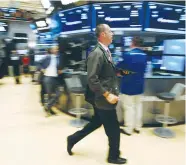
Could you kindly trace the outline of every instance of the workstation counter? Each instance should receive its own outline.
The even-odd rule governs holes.
[[[143,95],[143,123],[146,124],[158,124],[155,120],[155,115],[163,113],[164,107],[164,101],[157,99],[156,95],[159,93],[164,92],[169,92],[173,87],[176,83],[180,83],[185,84],[185,77],[183,76],[155,76],[151,75],[153,76],[146,76],[145,79],[145,91]],[[175,117],[179,123],[183,123],[185,120],[185,98],[186,97],[182,96],[180,98],[170,103],[170,116]],[[71,84],[71,85],[67,84],[67,88],[71,86],[72,85],[77,85],[77,80],[79,79],[82,86],[85,88],[87,83],[87,74],[88,73],[79,71],[77,72],[65,72],[65,79],[69,79]],[[91,106],[86,102],[84,96],[82,96],[81,99],[81,106],[87,108],[89,112],[85,115],[88,119],[89,118],[93,115],[93,110]],[[70,102],[68,102],[69,106],[64,106],[67,108],[62,110],[65,112],[68,112],[68,110],[75,107],[75,99],[73,93],[70,93],[69,98],[70,96]],[[121,122],[123,122],[123,113],[118,103],[117,109],[118,119]]]

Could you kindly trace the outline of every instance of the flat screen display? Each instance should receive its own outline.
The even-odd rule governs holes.
[[[144,29],[146,31],[151,31],[168,33],[172,33],[185,34],[185,13],[186,9],[185,6],[168,4],[151,2],[148,2],[147,5],[147,9],[145,22]]]
[[[37,35],[38,44],[39,43],[45,43],[43,44],[49,43],[53,43],[54,41],[54,34],[51,32],[47,32],[45,33],[39,33],[39,35]]]
[[[113,31],[118,30],[126,30],[138,31],[142,30],[143,16],[143,3],[141,2],[121,2],[119,3],[101,3],[93,4],[93,22],[95,21],[97,25],[103,23],[108,24],[111,28]],[[95,12],[95,16],[94,18],[94,14]],[[94,29],[95,31],[95,26]]]
[[[164,43],[164,52],[163,52],[164,54],[179,55],[185,55],[185,48],[186,40],[184,39],[177,39],[175,40],[165,40]]]
[[[90,32],[91,30],[92,21],[92,17],[90,7],[89,5],[84,5],[79,7],[59,12],[59,16],[61,20],[61,25],[62,27],[61,34],[69,34],[83,32]]]
[[[173,71],[178,72],[182,72],[184,71],[185,57],[183,56],[163,56],[162,61],[163,59],[161,68],[162,70]]]
[[[129,36],[125,36],[127,37],[123,37],[123,42],[124,46],[129,47],[132,43],[132,41],[133,37]]]
[[[0,21],[0,32],[8,32],[8,24],[6,22]]]

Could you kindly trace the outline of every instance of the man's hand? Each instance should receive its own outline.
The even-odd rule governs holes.
[[[62,70],[58,70],[58,74],[62,74],[63,73]]]
[[[128,70],[124,70],[122,71],[124,75],[129,75],[130,74]]]
[[[107,97],[106,98],[107,101],[111,104],[116,104],[118,102],[119,98],[119,97],[113,94],[109,93]]]

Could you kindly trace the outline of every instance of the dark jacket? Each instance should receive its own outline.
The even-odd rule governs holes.
[[[47,55],[49,56],[45,56],[47,57],[42,59],[43,60],[38,61],[36,65],[37,65],[38,70],[45,69],[49,66],[51,59],[51,55]],[[59,66],[59,57],[57,57],[57,70]]]
[[[121,93],[124,94],[131,95],[135,95],[142,94],[144,91],[144,75],[146,67],[147,59],[147,58],[146,54],[142,50],[138,48],[135,48],[123,55],[123,61],[119,62],[116,66],[117,67],[120,69],[127,70],[131,72],[131,74],[123,76],[121,80]]]
[[[119,94],[119,90],[118,83],[115,71],[115,67],[114,67],[113,63],[108,60],[108,56],[109,56],[102,46],[99,44],[97,44],[95,48],[90,53],[87,60],[87,69],[88,85],[95,95],[95,104],[97,108],[105,110],[110,110],[115,109],[116,104],[111,104],[107,101],[103,95],[106,91],[110,91],[109,92],[114,94],[117,95]]]
[[[17,54],[11,54],[10,61],[11,59],[11,65],[14,66],[21,65],[21,60],[19,55]]]

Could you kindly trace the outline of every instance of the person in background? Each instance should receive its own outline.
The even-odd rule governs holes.
[[[143,40],[139,37],[133,37],[131,44],[131,50],[125,54],[123,56],[123,61],[119,62],[116,67],[124,71],[124,75],[121,80],[121,92],[120,99],[122,107],[124,111],[124,121],[126,128],[122,129],[121,128],[121,133],[123,133],[130,136],[133,132],[140,133],[140,130],[142,126],[142,95],[144,91],[144,75],[146,67],[147,62],[147,58],[145,53],[144,52],[140,47],[142,46],[143,42]]]
[[[36,71],[35,62],[35,53],[33,49],[30,49],[29,51],[30,61],[30,65],[29,70],[32,78],[32,82],[34,82],[34,72]]]
[[[11,60],[11,64],[13,67],[13,72],[15,80],[16,85],[17,84],[20,84],[20,68],[21,62],[20,57],[17,53],[16,50],[12,50],[10,60]]]
[[[50,52],[51,54],[49,55],[45,58],[39,62],[40,68],[44,75],[43,82],[44,88],[46,92],[47,95],[48,93],[48,101],[53,98],[55,94],[58,86],[59,85],[58,80],[58,74],[62,74],[62,70],[58,70],[59,62],[58,50],[58,46],[52,46]],[[46,112],[50,115],[50,114],[54,114],[50,108],[45,107]]]
[[[27,75],[29,72],[29,71],[30,57],[28,55],[24,55],[22,58],[23,69],[23,73]]]
[[[93,99],[94,111],[94,115],[90,123],[87,124],[82,130],[78,131],[71,135],[67,137],[67,152],[71,155],[73,154],[71,150],[72,150],[73,146],[86,136],[91,133],[102,125],[104,126],[105,132],[108,137],[109,145],[109,152],[107,161],[110,163],[119,164],[123,164],[127,162],[127,160],[120,157],[120,134],[119,123],[117,119],[116,112],[115,108],[118,101],[118,96],[119,92],[118,88],[117,79],[115,71],[115,67],[113,66],[112,59],[110,52],[108,48],[109,44],[111,44],[113,38],[113,34],[110,28],[107,24],[101,24],[96,27],[96,35],[98,39],[98,42],[93,51],[91,51],[88,57],[87,62],[87,68],[88,86],[87,90],[89,90],[89,96],[92,92]]]

